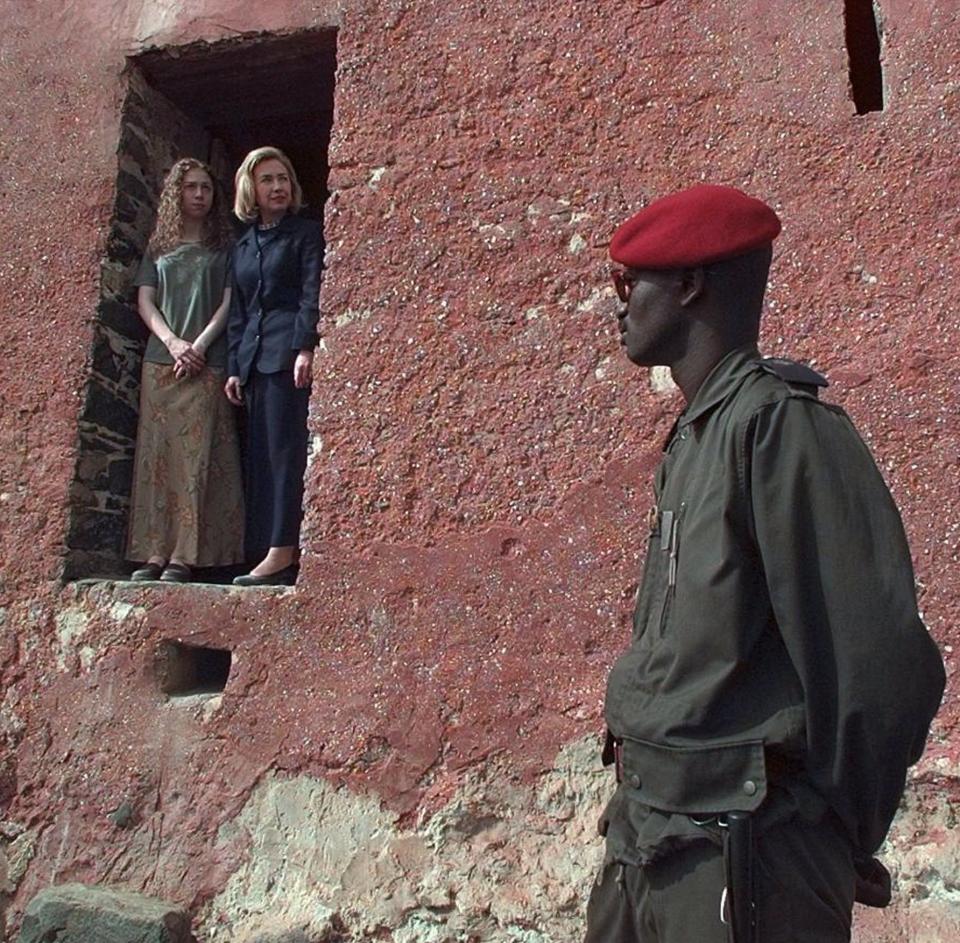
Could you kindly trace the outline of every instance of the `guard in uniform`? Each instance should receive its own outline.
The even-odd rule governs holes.
[[[586,943],[755,943],[848,941],[854,899],[882,906],[889,897],[889,877],[873,855],[883,840],[903,792],[907,767],[918,760],[945,684],[942,660],[918,615],[911,561],[899,514],[868,450],[841,408],[818,399],[826,379],[798,362],[760,357],[757,347],[763,295],[779,218],[767,205],[729,187],[700,186],[657,200],[619,227],[610,245],[622,308],[618,323],[628,358],[639,366],[668,365],[687,402],[668,438],[656,477],[645,567],[634,615],[632,641],[610,672],[606,696],[607,744],[604,755],[619,783],[601,821],[607,853],[588,905]]]

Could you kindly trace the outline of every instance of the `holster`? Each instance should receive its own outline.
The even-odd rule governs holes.
[[[607,729],[604,744],[601,755],[601,759],[604,766],[614,765],[616,781],[619,784],[623,779],[623,741],[619,738],[615,737],[609,729]]]
[[[755,850],[752,817],[749,812],[733,811],[726,814],[726,830],[724,834],[725,896],[725,913],[721,915],[728,922],[728,936],[731,943],[757,943],[757,927],[755,902],[754,863]]]
[[[854,857],[854,865],[856,874],[855,895],[855,901],[870,907],[883,908],[889,905],[892,894],[890,873],[886,868],[877,858],[866,855]]]

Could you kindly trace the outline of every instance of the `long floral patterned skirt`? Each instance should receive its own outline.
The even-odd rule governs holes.
[[[152,556],[175,559],[197,567],[233,565],[242,562],[244,513],[238,440],[234,411],[223,392],[224,378],[222,371],[206,368],[195,377],[176,379],[172,365],[143,362],[139,422],[128,534],[127,559],[141,562]]]

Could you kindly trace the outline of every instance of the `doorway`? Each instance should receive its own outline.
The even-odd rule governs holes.
[[[124,556],[139,402],[140,368],[147,332],[137,313],[132,281],[153,227],[158,198],[167,169],[180,157],[193,156],[210,164],[232,205],[234,170],[249,150],[268,143],[285,151],[296,167],[304,195],[303,215],[323,221],[329,168],[328,149],[333,120],[337,32],[331,28],[150,50],[128,60],[126,94],[121,115],[116,194],[105,255],[101,264],[101,297],[96,313],[91,368],[80,419],[78,459],[72,488],[63,578],[123,578],[130,571]]]

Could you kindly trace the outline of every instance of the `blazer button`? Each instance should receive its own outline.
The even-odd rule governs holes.
[[[634,773],[630,775],[629,780],[630,785],[635,788],[639,789],[641,785],[641,779],[639,775]]]
[[[757,784],[751,780],[746,780],[743,785],[743,790],[746,795],[751,796],[755,795],[758,789]]]

